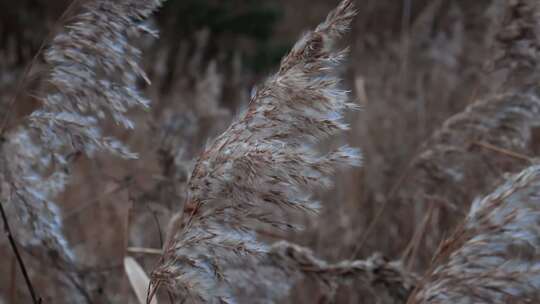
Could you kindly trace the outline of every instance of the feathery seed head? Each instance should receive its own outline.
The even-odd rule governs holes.
[[[449,239],[443,243],[435,259],[434,264],[421,285],[410,298],[409,303],[531,303],[540,300],[539,290],[540,286],[540,234],[540,166],[532,166],[511,178],[506,183],[484,198],[475,201],[465,221]]]
[[[347,101],[347,92],[338,88],[339,80],[336,75],[336,66],[342,61],[345,52],[334,49],[335,40],[347,29],[354,14],[351,0],[344,0],[316,30],[305,34],[282,61],[279,71],[265,82],[253,95],[246,112],[221,135],[215,139],[197,161],[189,182],[188,197],[184,213],[182,229],[174,232],[167,247],[161,264],[154,272],[154,284],[165,283],[183,300],[190,302],[220,302],[233,303],[235,298],[230,284],[241,284],[237,272],[228,271],[230,265],[240,262],[248,268],[256,260],[268,253],[268,246],[259,241],[254,231],[260,227],[283,229],[295,228],[293,224],[286,222],[283,217],[290,210],[312,211],[317,209],[317,203],[313,202],[309,194],[311,190],[330,184],[329,178],[337,165],[360,165],[359,151],[346,146],[322,156],[314,148],[316,142],[348,128],[341,122],[342,112],[356,107]]]
[[[135,156],[120,141],[103,135],[100,125],[110,119],[127,128],[132,128],[133,124],[126,116],[129,109],[136,107],[147,107],[148,103],[136,89],[137,78],[147,79],[137,62],[141,52],[129,41],[131,36],[147,30],[141,23],[162,1],[125,0],[119,1],[96,0],[85,2],[84,12],[75,17],[75,21],[69,25],[54,38],[44,56],[50,70],[44,90],[40,95],[42,105],[28,117],[27,123],[10,132],[0,147],[0,188],[2,196],[9,204],[8,210],[13,211],[21,220],[17,227],[18,239],[24,246],[36,248],[53,260],[51,264],[59,267],[72,266],[74,257],[62,233],[60,209],[52,202],[56,195],[63,191],[68,180],[69,166],[72,156],[82,152],[90,155],[99,150],[109,151],[130,159]]]

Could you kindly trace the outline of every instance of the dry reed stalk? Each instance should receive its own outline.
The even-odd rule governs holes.
[[[162,260],[152,275],[152,298],[160,285],[165,285],[184,302],[233,303],[236,297],[234,290],[258,283],[256,278],[249,278],[244,275],[252,270],[257,260],[267,255],[270,248],[256,238],[255,228],[263,226],[279,229],[292,229],[294,225],[284,220],[284,215],[293,210],[304,211],[315,211],[317,207],[308,194],[311,189],[330,186],[330,176],[338,165],[359,165],[360,159],[357,150],[345,147],[321,156],[313,147],[320,140],[348,128],[341,121],[342,111],[356,107],[347,102],[347,92],[339,89],[335,68],[343,58],[345,51],[336,51],[333,44],[346,30],[354,15],[352,1],[344,0],[315,31],[306,34],[282,61],[279,71],[262,85],[253,96],[247,111],[220,136],[212,142],[198,160],[188,183],[188,195],[183,215],[175,218]],[[281,296],[291,286],[284,282],[259,297],[271,299]],[[233,264],[243,264],[244,271],[230,270]]]
[[[418,280],[417,275],[404,269],[400,261],[389,262],[379,254],[375,254],[364,260],[346,260],[335,263],[329,263],[314,256],[313,252],[309,249],[284,241],[280,241],[272,246],[270,256],[277,267],[286,268],[291,272],[296,272],[299,270],[305,275],[314,277],[318,280],[329,284],[331,289],[337,287],[336,284],[346,281],[350,281],[358,279],[364,284],[382,293],[388,293],[394,303],[404,303],[416,285]]]
[[[227,275],[233,275],[242,284],[235,282],[231,284],[231,288],[236,296],[234,300],[238,303],[270,303],[284,301],[288,298],[279,298],[278,293],[288,289],[306,279],[315,282],[319,300],[331,303],[335,300],[339,286],[351,285],[355,288],[369,288],[378,294],[387,303],[405,303],[409,295],[415,287],[418,280],[418,275],[404,269],[400,261],[388,261],[379,254],[375,254],[364,260],[343,260],[332,263],[316,257],[311,249],[285,241],[279,241],[271,246],[268,253],[258,259],[256,267],[246,267],[245,261],[233,261],[227,265]]]
[[[451,237],[442,243],[430,269],[420,285],[411,297],[408,303],[534,303],[540,302],[540,249],[540,166],[533,166],[512,177],[508,181],[486,197],[475,201],[465,221],[458,228]]]

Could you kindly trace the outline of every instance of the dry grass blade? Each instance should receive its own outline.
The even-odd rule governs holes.
[[[183,302],[235,302],[235,295],[231,286],[245,284],[246,279],[241,272],[227,272],[228,265],[240,261],[249,269],[252,260],[267,254],[269,247],[258,240],[254,229],[262,226],[274,229],[290,229],[296,226],[286,221],[285,215],[292,211],[316,211],[317,205],[310,197],[310,190],[331,186],[330,177],[338,165],[360,165],[359,151],[348,147],[343,147],[322,156],[314,147],[321,140],[348,128],[341,120],[344,111],[356,107],[348,102],[347,91],[339,89],[336,67],[344,57],[345,51],[336,50],[334,45],[336,41],[347,29],[354,15],[352,1],[344,0],[315,30],[304,35],[282,61],[279,71],[260,86],[252,98],[248,109],[220,136],[215,139],[197,161],[188,185],[189,189],[183,215],[169,239],[162,261],[153,274],[154,286],[165,283]],[[283,294],[290,287],[283,284],[283,288],[276,288],[263,297],[273,298]],[[257,283],[255,278],[249,284]]]
[[[408,303],[537,303],[540,299],[540,277],[540,226],[540,166],[533,166],[514,176],[488,196],[475,201],[465,221],[450,238],[442,244],[430,270],[419,287],[411,297]]]
[[[127,276],[140,304],[146,304],[146,298],[148,293],[148,289],[150,284],[150,280],[144,270],[134,258],[128,256],[124,258],[124,266]],[[156,304],[158,303],[156,299],[152,299],[149,304]]]

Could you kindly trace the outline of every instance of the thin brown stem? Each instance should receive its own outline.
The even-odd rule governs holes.
[[[41,304],[42,300],[37,294],[32,284],[27,271],[23,260],[19,252],[17,247],[16,242],[11,231],[9,224],[3,205],[2,201],[0,201],[0,211],[4,224],[4,230],[9,241],[14,254],[16,257],[25,281],[34,304]]]
[[[10,303],[15,303],[16,299],[17,281],[17,259],[15,255],[13,255],[11,263],[10,275],[11,279],[10,290],[10,295],[9,300],[10,298]]]
[[[526,161],[530,163],[533,163],[533,159],[530,157],[510,150],[498,147],[494,145],[484,142],[473,142],[473,144],[486,149],[491,150],[500,154],[506,155],[514,158]]]
[[[401,259],[404,263],[408,260],[409,261],[405,264],[407,270],[412,270],[414,265],[415,259],[421,242],[423,238],[426,234],[428,227],[428,225],[433,216],[435,203],[431,201],[428,211],[425,215],[421,225],[417,229],[410,241],[410,243],[407,247],[402,255]]]
[[[352,254],[351,259],[356,259],[360,252],[367,239],[376,226],[379,220],[381,219],[384,212],[391,199],[393,199],[397,191],[408,175],[410,170],[411,169],[416,158],[413,158],[407,165],[400,176],[396,182],[392,187],[388,196],[384,201],[382,205],[378,210],[375,216],[369,224],[367,228],[362,235],[359,242],[354,249]]]

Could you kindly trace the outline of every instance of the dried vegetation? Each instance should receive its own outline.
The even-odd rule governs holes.
[[[227,2],[172,2],[166,13],[151,17],[162,4],[159,0],[76,0],[59,20],[53,34],[33,60],[26,54],[38,51],[26,28],[15,35],[9,29],[24,20],[8,12],[0,24],[11,40],[2,38],[0,52],[15,52],[0,62],[13,73],[0,72],[0,108],[0,200],[16,244],[0,241],[0,254],[8,257],[0,265],[0,302],[41,300],[45,303],[340,303],[533,303],[538,301],[540,172],[535,155],[539,152],[540,96],[538,66],[540,43],[540,6],[534,0],[414,1],[368,0],[355,10],[352,0],[343,0],[333,9],[327,1],[271,1],[287,10],[271,37],[282,42],[292,35],[288,27],[307,27],[331,10],[324,22],[301,36],[267,79],[246,65],[249,51],[271,48],[267,25],[257,25],[271,14],[253,8],[249,1],[233,1],[237,10],[228,16]],[[182,24],[183,20],[170,21],[176,10],[193,22],[176,37],[168,26]],[[361,170],[341,170],[361,165],[360,152],[346,143],[363,149],[365,161]],[[165,32],[167,39],[156,40],[153,21]],[[20,71],[19,62],[31,61],[31,69]],[[21,264],[13,254],[13,246],[21,249]],[[29,274],[23,278],[17,272],[23,263]],[[303,19],[289,13],[303,8]],[[22,12],[40,15],[21,4]],[[248,20],[253,28],[238,27]],[[15,86],[14,74],[24,80]],[[345,88],[354,87],[355,97]]]

